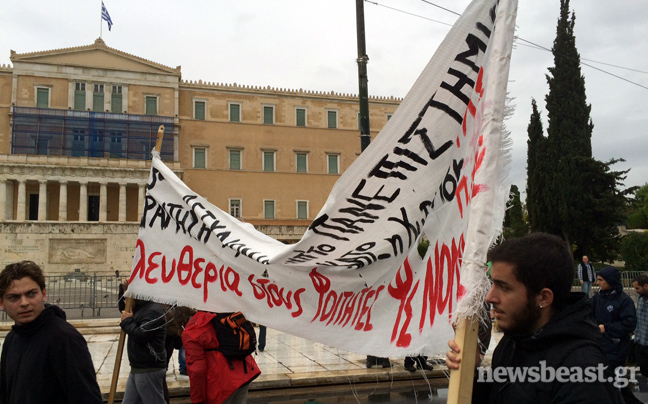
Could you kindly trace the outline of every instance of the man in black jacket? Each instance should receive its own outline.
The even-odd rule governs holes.
[[[45,304],[47,295],[43,273],[39,266],[31,261],[23,261],[6,266],[0,274],[0,306],[15,323],[4,341],[0,365],[0,404],[102,404],[102,397],[96,379],[94,366],[84,338],[74,327],[65,321],[66,315],[59,307]]]
[[[602,348],[609,361],[611,367],[616,369],[621,367],[620,372],[625,372],[624,366],[631,347],[631,341],[630,337],[636,326],[636,309],[633,301],[623,290],[619,272],[616,268],[609,266],[599,271],[596,278],[600,289],[592,298],[593,312],[602,335]],[[641,403],[627,386],[621,391],[626,404]]]
[[[166,357],[165,342],[166,326],[165,315],[159,304],[153,302],[135,299],[135,303],[132,311],[123,310],[120,325],[128,336],[127,350],[131,369],[126,386],[123,400],[123,404],[165,404],[164,389],[164,384],[166,372]]]
[[[492,262],[491,274],[493,285],[486,298],[487,302],[493,305],[494,315],[504,335],[493,353],[492,368],[477,376],[473,392],[473,403],[554,403],[621,403],[618,391],[613,384],[614,376],[600,347],[601,335],[593,319],[591,302],[581,293],[570,293],[573,276],[573,258],[565,243],[560,238],[541,233],[535,233],[524,237],[508,240],[489,251],[489,258]],[[449,369],[459,369],[460,351],[455,341],[449,341],[450,350],[445,357]]]

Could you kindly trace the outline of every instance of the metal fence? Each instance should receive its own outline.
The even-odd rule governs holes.
[[[641,274],[648,274],[648,273],[641,271],[620,271],[621,278],[621,282],[623,286],[625,293],[627,294],[636,302],[638,297],[636,292],[632,284],[635,277]],[[580,281],[579,281],[578,277],[575,277],[572,288],[572,291],[581,291]],[[598,286],[596,286],[596,281],[592,288],[592,295],[598,292],[599,290]]]
[[[119,285],[122,279],[114,276],[102,276],[95,274],[73,273],[62,276],[45,276],[45,280],[47,293],[47,302],[51,304],[56,305],[63,309],[79,309],[81,316],[90,315],[93,317],[101,316],[101,310],[107,308],[117,308]],[[6,312],[2,312],[2,320],[7,320]]]
[[[117,308],[119,285],[123,279],[113,276],[100,276],[96,274],[72,273],[62,276],[45,276],[47,295],[47,302],[57,305],[63,309],[79,309],[83,318],[88,311],[94,317],[101,316],[101,309]],[[625,292],[636,301],[637,295],[632,285],[634,277],[645,272],[638,271],[623,271],[620,276]],[[581,291],[580,282],[576,277],[572,287],[572,291]],[[6,312],[2,312],[1,320],[7,320]],[[593,286],[592,293],[598,292],[598,286]]]
[[[117,307],[119,285],[122,280],[114,276],[103,276],[75,273],[74,275],[56,276],[46,276],[46,283],[48,302],[57,305],[63,309],[80,309],[83,317],[85,310],[91,310],[93,317],[101,315],[101,308],[113,308]]]

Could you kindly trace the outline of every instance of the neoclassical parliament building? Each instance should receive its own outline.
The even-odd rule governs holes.
[[[0,266],[28,258],[42,266],[47,274],[65,274],[76,270],[86,273],[112,274],[116,269],[125,275],[130,270],[150,167],[150,152],[155,144],[158,127],[164,124],[165,134],[161,152],[162,160],[193,190],[232,215],[250,223],[265,234],[285,242],[297,242],[325,202],[336,180],[360,153],[358,95],[229,84],[182,81],[181,67],[172,68],[108,47],[100,38],[92,45],[27,53],[10,52],[11,65],[0,65]],[[371,136],[375,136],[399,105],[401,99],[370,97]]]

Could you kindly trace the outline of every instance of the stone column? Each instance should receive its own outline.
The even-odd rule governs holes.
[[[100,185],[100,191],[99,222],[106,222],[107,220],[107,182],[101,182]]]
[[[138,221],[141,221],[144,209],[145,201],[146,188],[146,184],[138,184],[138,192],[139,190],[138,197]]]
[[[7,181],[3,179],[1,180],[0,181],[0,221],[5,221],[7,218],[7,209],[6,205],[7,197]]]
[[[58,220],[59,222],[63,221],[67,221],[67,181],[59,181],[59,216]]]
[[[26,180],[18,180],[18,189],[17,212],[17,221],[25,221],[26,217]]]
[[[126,183],[119,183],[119,216],[118,221],[121,222],[125,222],[126,220]]]
[[[47,220],[47,180],[39,180],[39,193],[38,216],[37,221],[43,221]]]
[[[87,186],[89,182],[85,181],[80,182],[79,211],[79,221],[88,221],[88,201]]]

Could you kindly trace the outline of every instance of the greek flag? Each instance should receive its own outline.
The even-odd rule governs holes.
[[[113,23],[109,14],[102,0],[102,19],[107,21],[108,27],[110,32]]]

